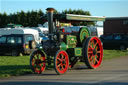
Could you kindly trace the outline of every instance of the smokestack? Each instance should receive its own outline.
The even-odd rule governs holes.
[[[49,33],[53,33],[53,28],[54,30],[53,25],[53,16],[54,8],[47,8],[46,11],[47,9],[47,13],[48,23],[49,29]]]

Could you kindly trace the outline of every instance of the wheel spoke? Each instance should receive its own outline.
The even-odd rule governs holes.
[[[92,54],[94,52],[92,51],[88,51],[88,54]]]
[[[41,54],[39,54],[39,58],[41,61]]]
[[[95,56],[93,56],[93,65],[95,65]]]
[[[98,53],[98,54],[102,52],[100,51],[95,52]]]
[[[61,70],[64,70],[64,68],[62,64],[61,65]]]
[[[37,59],[39,59],[39,54],[37,54]]]
[[[91,44],[89,44],[89,48],[92,49],[93,48]]]
[[[36,60],[34,56],[32,59],[32,61],[35,61]]]
[[[94,56],[90,55],[89,58],[90,61],[92,61],[92,57]]]
[[[61,59],[63,60],[64,59],[64,55],[62,53],[61,55]]]
[[[60,62],[58,65],[57,63],[57,67],[60,68],[61,64]]]
[[[35,55],[34,54],[33,59],[36,59]]]
[[[38,74],[42,71],[37,67],[35,68],[35,72],[39,73]]]
[[[95,65],[96,60],[95,62],[95,57],[96,56],[92,55],[90,56],[89,57],[89,58],[91,65]]]
[[[39,64],[40,68],[42,68],[42,64],[41,63]]]
[[[35,65],[35,69],[38,69],[38,65],[36,63]]]
[[[36,54],[34,55],[35,59],[38,59],[38,54]]]
[[[66,66],[66,62],[65,64],[61,64],[64,66]]]
[[[43,60],[44,56],[41,56],[40,59],[42,61],[44,61],[44,58]]]
[[[93,65],[93,60],[92,56],[90,61],[91,65]]]
[[[94,49],[97,49],[98,42],[97,41],[94,45]]]
[[[32,60],[32,66],[36,65],[35,64],[35,60]]]
[[[94,48],[94,40],[92,40],[92,48]]]
[[[99,61],[96,57],[96,61],[98,65]]]
[[[42,60],[41,63],[46,63],[46,61],[44,60]]]
[[[58,56],[57,60],[60,62],[62,62],[62,58],[61,60]]]
[[[34,66],[35,63],[32,62],[32,66]]]

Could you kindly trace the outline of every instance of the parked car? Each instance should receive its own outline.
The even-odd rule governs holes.
[[[0,36],[0,54],[11,54],[12,56],[16,56],[24,54],[30,54],[35,48],[36,50],[36,45],[39,44],[40,40],[39,38],[39,34],[37,30],[29,29],[17,29],[13,30],[15,29],[10,29],[9,31],[8,29],[8,34],[3,34],[5,35]]]
[[[100,37],[102,42],[103,42],[103,45],[104,49],[115,49],[126,50],[128,47],[128,35],[109,35],[107,36],[102,36]]]
[[[35,44],[34,39],[33,35],[29,34],[22,34],[16,35],[18,34],[14,34],[10,35],[4,35],[0,37],[0,54],[11,54],[12,56],[16,56],[24,54],[30,54],[36,47],[36,42]],[[33,42],[34,44],[32,44]],[[31,43],[31,47],[30,45]]]

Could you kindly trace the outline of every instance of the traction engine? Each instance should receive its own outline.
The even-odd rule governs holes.
[[[77,22],[82,21],[103,21],[106,19],[103,17],[93,17],[81,15],[75,15],[69,14],[59,15],[55,15],[55,17],[53,17],[54,15],[53,16],[54,9],[52,8],[47,8],[47,14],[49,31],[48,36],[49,39],[47,41],[43,42],[43,44],[32,53],[30,57],[30,64],[33,71],[34,72],[39,74],[43,72],[46,68],[46,66],[53,64],[54,66],[54,68],[57,74],[65,74],[63,73],[67,72],[68,68],[72,68],[77,62],[79,60],[80,62],[84,62],[87,66],[88,68],[93,69],[98,68],[101,64],[103,57],[103,49],[102,44],[99,38],[95,36],[90,36],[90,34],[89,30],[85,27],[81,27],[79,31],[77,32],[67,33],[63,31],[65,30],[60,28],[62,27],[57,26],[57,23],[54,24],[54,21],[59,22],[57,21],[62,20],[66,22],[75,21]]]

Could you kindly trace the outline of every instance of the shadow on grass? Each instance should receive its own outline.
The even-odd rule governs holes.
[[[6,77],[15,76],[29,74],[33,74],[33,73],[29,65],[6,65],[4,66],[0,66],[0,77],[3,76],[1,77]],[[78,70],[89,69],[85,66],[77,66],[75,67],[68,70]],[[51,68],[46,68],[46,70],[54,70],[53,66],[52,68],[50,67]],[[57,75],[55,74],[42,74],[45,75]]]
[[[4,66],[0,66],[0,76],[4,77],[15,76],[19,75],[28,74],[32,73],[32,72],[29,65],[8,65]]]

